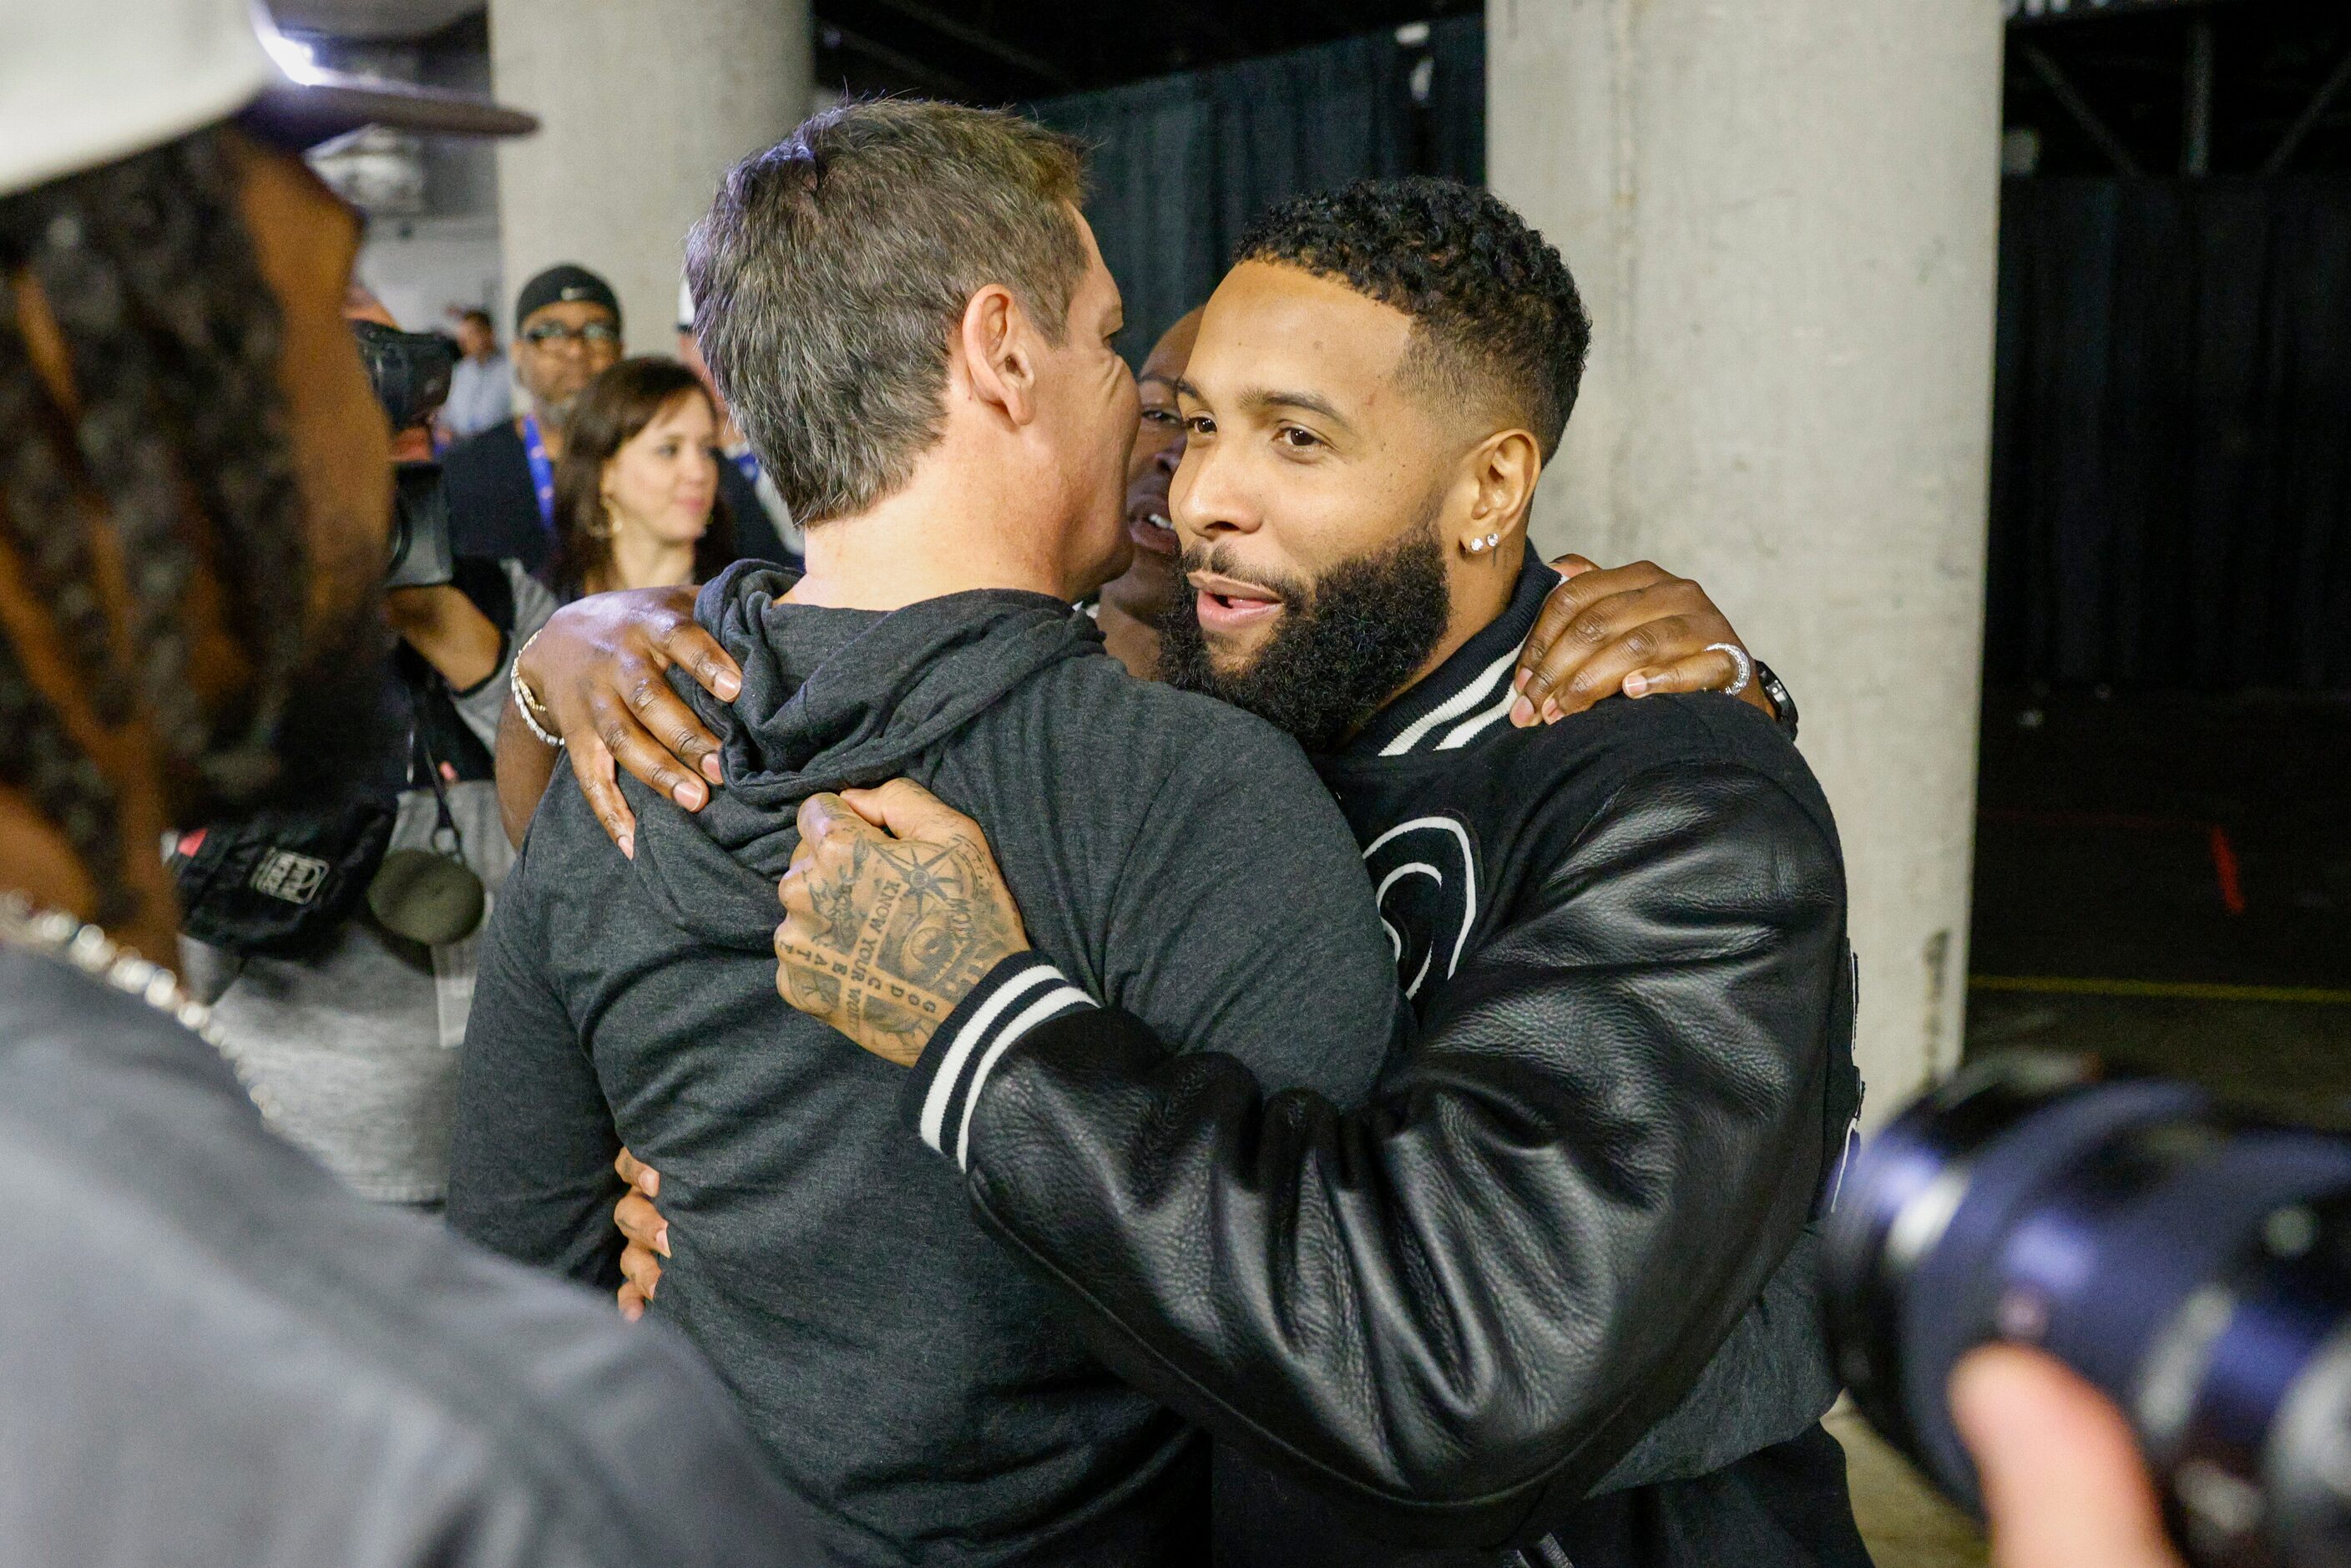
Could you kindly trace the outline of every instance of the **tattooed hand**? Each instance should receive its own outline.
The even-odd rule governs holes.
[[[1023,925],[979,825],[910,781],[898,779],[875,789],[813,796],[799,810],[800,843],[778,890],[787,915],[775,938],[779,994],[795,1008],[834,1027],[872,1053],[909,1067],[955,1006],[1003,958],[1029,948]]]

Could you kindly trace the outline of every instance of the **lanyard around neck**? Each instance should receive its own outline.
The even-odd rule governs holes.
[[[554,522],[556,496],[553,465],[534,415],[525,414],[522,423],[522,432],[526,455],[543,526],[551,528]]]

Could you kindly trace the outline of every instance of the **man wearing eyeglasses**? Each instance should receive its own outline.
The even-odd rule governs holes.
[[[554,470],[562,455],[564,421],[581,391],[622,357],[622,319],[617,298],[605,279],[577,265],[560,264],[532,277],[517,296],[512,360],[528,408],[516,418],[495,425],[450,450],[444,462],[455,550],[461,555],[515,559],[535,573],[553,553]]]

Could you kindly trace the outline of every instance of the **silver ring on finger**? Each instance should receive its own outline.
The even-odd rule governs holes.
[[[1704,651],[1728,653],[1735,663],[1737,673],[1734,680],[1728,687],[1722,688],[1727,695],[1737,696],[1742,694],[1751,683],[1754,664],[1750,654],[1738,644],[1729,643],[1718,643],[1708,645]]]

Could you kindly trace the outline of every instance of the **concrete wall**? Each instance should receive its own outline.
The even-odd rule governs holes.
[[[455,332],[454,311],[475,306],[490,310],[502,343],[509,334],[510,298],[503,286],[497,225],[494,213],[478,216],[375,221],[358,257],[358,277],[380,297],[403,329]]]
[[[742,155],[778,140],[803,118],[812,76],[806,0],[491,0],[492,72],[500,99],[540,116],[541,132],[499,149],[498,183],[505,275],[509,291],[547,264],[574,260],[608,277],[622,298],[626,340],[635,351],[670,351],[685,231],[706,208],[721,173]]]
[[[1980,671],[2000,155],[2001,16],[1991,0],[1489,0],[1489,171],[1492,185],[1562,247],[1596,320],[1596,346],[1583,400],[1538,502],[1535,538],[1547,554],[1573,547],[1607,563],[1648,557],[1706,583],[1754,649],[1783,674],[1801,703],[1803,748],[1838,812],[1850,868],[1854,940],[1863,963],[1862,1059],[1873,1122],[1958,1058],[1964,1008]]]

